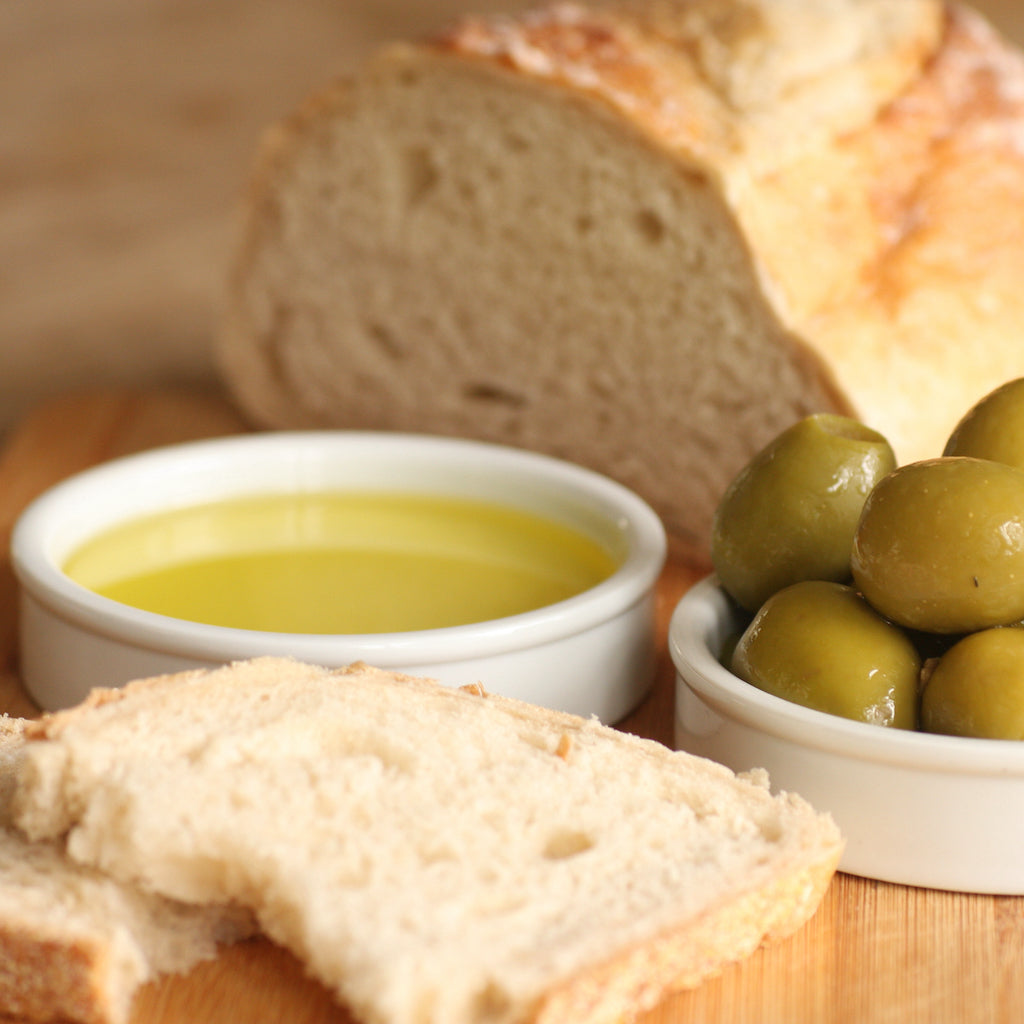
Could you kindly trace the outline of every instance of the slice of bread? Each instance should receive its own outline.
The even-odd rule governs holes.
[[[115,882],[92,869],[70,862],[57,843],[30,843],[10,823],[9,810],[14,781],[24,752],[25,720],[0,718],[0,1014],[40,1021],[71,1021],[83,1024],[119,1024],[127,1019],[136,987],[160,974],[183,972],[216,953],[218,943],[235,940],[252,929],[249,915],[238,911],[183,905]]]
[[[800,416],[819,409],[857,415],[889,438],[902,462],[938,454],[961,413],[995,386],[1024,373],[1024,146],[1024,60],[974,13],[934,0],[627,0],[609,3],[564,3],[514,16],[470,19],[435,41],[389,47],[350,80],[331,83],[268,134],[248,194],[219,347],[225,379],[251,420],[272,427],[366,427],[467,435],[554,453],[600,470],[638,491],[659,511],[678,543],[705,560],[713,509],[728,482],[753,453]]]
[[[813,914],[836,868],[843,843],[833,822],[793,795],[771,795],[764,777],[739,777],[715,764],[587,720],[497,697],[359,666],[332,671],[278,659],[259,659],[219,669],[161,677],[94,694],[82,707],[43,718],[33,729],[16,800],[18,824],[36,839],[65,837],[73,858],[174,898],[203,902],[235,900],[254,909],[265,934],[292,950],[361,1020],[375,1024],[500,1024],[616,1021],[752,952],[764,939],[789,934]]]

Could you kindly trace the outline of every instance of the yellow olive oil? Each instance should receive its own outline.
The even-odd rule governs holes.
[[[583,592],[614,573],[618,562],[601,544],[568,526],[511,507],[465,499],[389,492],[326,492],[249,497],[173,510],[117,526],[76,550],[63,567],[69,577],[92,591],[127,605],[180,619],[252,630],[305,633],[365,634],[441,628],[489,620],[537,609]]]

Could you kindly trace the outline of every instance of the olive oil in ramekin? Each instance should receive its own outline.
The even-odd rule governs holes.
[[[554,520],[507,506],[462,498],[391,492],[324,492],[244,497],[167,511],[121,524],[88,541],[67,559],[63,570],[74,581],[103,596],[143,610],[190,621],[249,630],[319,634],[371,634],[451,627],[511,616],[562,601],[595,586],[616,571],[617,560],[605,547],[581,532]]]

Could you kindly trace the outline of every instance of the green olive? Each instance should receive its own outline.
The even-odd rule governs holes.
[[[1024,629],[1010,627],[989,629],[968,635],[947,651],[931,671],[922,695],[921,726],[927,732],[973,737],[1024,740]]]
[[[811,578],[843,582],[850,578],[850,555],[854,531],[866,496],[876,482],[895,467],[895,457],[886,439],[853,419],[830,414],[816,414],[795,423],[756,455],[729,485],[717,509],[712,532],[711,559],[722,586],[743,608],[754,613],[771,594],[793,583]]]
[[[1008,382],[981,399],[960,421],[949,438],[943,454],[947,456],[970,456],[1004,463],[1024,469],[1024,377]]]
[[[882,618],[850,586],[824,581],[802,581],[778,592],[765,603],[736,645],[730,665],[735,674],[766,692],[814,709],[868,723],[907,729],[915,729],[918,682],[921,662],[913,643],[900,629]]]
[[[855,535],[852,557],[853,580],[860,591],[881,614],[907,628],[935,633],[964,633],[1020,621],[1024,616],[1024,470],[998,463],[966,457],[943,457],[902,466],[882,480],[868,497]]]

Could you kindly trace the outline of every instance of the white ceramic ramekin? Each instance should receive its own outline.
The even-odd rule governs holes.
[[[677,671],[676,745],[741,771],[757,767],[768,770],[774,788],[799,793],[819,809],[831,813],[848,841],[840,869],[864,877],[931,888],[994,894],[1024,894],[1024,743],[929,735],[868,725],[814,711],[767,694],[739,679],[719,664],[719,654],[740,623],[724,593],[710,577],[685,595],[674,612],[669,631],[670,652]]]
[[[433,677],[451,686],[481,682],[489,691],[612,722],[628,714],[648,689],[654,666],[654,588],[665,558],[665,534],[659,519],[641,498],[603,476],[546,456],[477,442],[413,435],[341,431],[261,433],[173,446],[113,461],[66,480],[33,502],[20,517],[12,536],[12,560],[21,585],[21,676],[32,698],[46,710],[77,704],[94,686],[118,686],[133,678],[267,654],[290,656],[321,665],[338,666],[361,660],[380,667]],[[100,596],[70,580],[60,568],[68,555],[86,540],[119,523],[163,510],[246,495],[344,489],[403,490],[487,500],[544,515],[588,534],[622,559],[612,577],[573,598],[528,613],[472,625],[415,632],[362,635],[316,635],[261,632],[204,625],[142,611]]]

